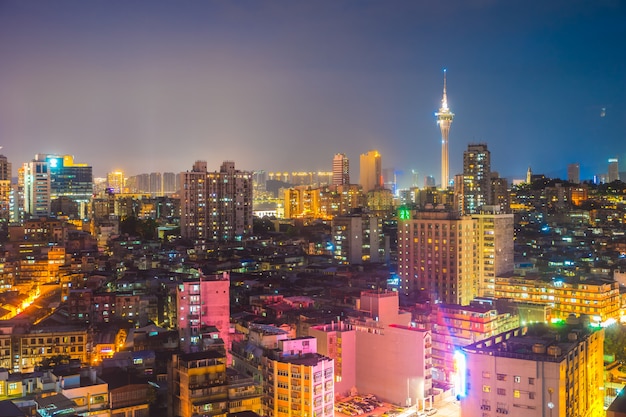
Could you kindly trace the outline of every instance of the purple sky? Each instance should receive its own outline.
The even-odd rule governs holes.
[[[376,147],[382,154],[383,166],[407,173],[413,170],[440,178],[440,138],[434,115],[441,102],[442,67],[448,68],[448,99],[455,116],[450,135],[450,175],[461,172],[463,150],[472,142],[486,142],[492,153],[492,168],[507,177],[523,178],[529,164],[536,173],[565,177],[567,163],[580,162],[583,178],[606,171],[608,157],[619,156],[626,172],[626,4],[621,1],[534,0],[358,1],[320,0],[230,1],[51,1],[3,0],[0,4],[0,146],[15,168],[38,153],[70,153],[80,162],[90,163],[99,177],[116,168],[128,173],[189,170],[196,159],[204,159],[216,170],[224,159],[234,160],[238,168],[252,170],[330,170],[333,154],[343,151],[351,160],[351,176],[358,178],[358,155]]]

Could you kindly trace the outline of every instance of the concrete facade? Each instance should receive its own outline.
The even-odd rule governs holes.
[[[458,357],[457,394],[461,396],[461,417],[469,417],[504,414],[513,417],[549,416],[556,417],[582,416],[597,417],[604,416],[603,403],[603,351],[604,333],[602,329],[594,331],[583,325],[568,325],[563,327],[529,331],[525,327],[510,331],[463,348]]]

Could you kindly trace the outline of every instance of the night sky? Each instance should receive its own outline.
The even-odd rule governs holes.
[[[93,166],[97,176],[122,168],[129,175],[158,171],[178,172],[190,169],[196,159],[208,160],[209,169],[218,169],[223,160],[235,160],[237,168],[249,170],[330,170],[333,155],[341,151],[350,157],[352,178],[358,179],[358,155],[374,148],[382,153],[383,167],[403,172],[406,183],[412,168],[420,173],[420,185],[425,175],[434,175],[439,182],[441,140],[434,114],[440,105],[443,67],[448,69],[448,102],[455,115],[450,134],[450,175],[461,172],[462,154],[468,143],[487,143],[492,155],[492,169],[509,178],[524,178],[528,165],[536,173],[565,178],[567,163],[580,162],[583,179],[607,171],[607,158],[619,156],[622,171],[626,171],[626,2],[594,0],[517,1],[513,0],[260,1],[50,1],[0,0],[0,146],[15,168],[38,153],[68,153]]]

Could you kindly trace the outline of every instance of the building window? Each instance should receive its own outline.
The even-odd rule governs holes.
[[[521,395],[519,390],[514,390],[514,398],[520,398],[520,394]]]
[[[504,374],[497,374],[497,380],[500,381],[506,381],[506,375]]]
[[[497,390],[497,394],[500,395],[506,395],[506,390],[503,388],[498,388]]]
[[[484,371],[482,373],[483,378],[485,378],[489,379],[490,377],[490,372]]]
[[[483,385],[483,392],[490,392],[491,390],[489,385]]]
[[[521,383],[521,376],[514,376],[514,382],[517,383]]]
[[[529,399],[535,399],[535,393],[533,392],[529,392]]]
[[[528,379],[529,385],[534,385],[535,383],[535,378],[530,378]]]

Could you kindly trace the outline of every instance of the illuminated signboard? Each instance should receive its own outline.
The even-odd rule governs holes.
[[[454,362],[454,373],[453,378],[455,393],[456,396],[461,397],[466,397],[466,386],[467,364],[466,357],[464,353],[458,350],[454,352],[453,360]]]
[[[399,211],[399,219],[402,220],[410,220],[411,216],[411,213],[409,209],[405,208],[400,208]]]

